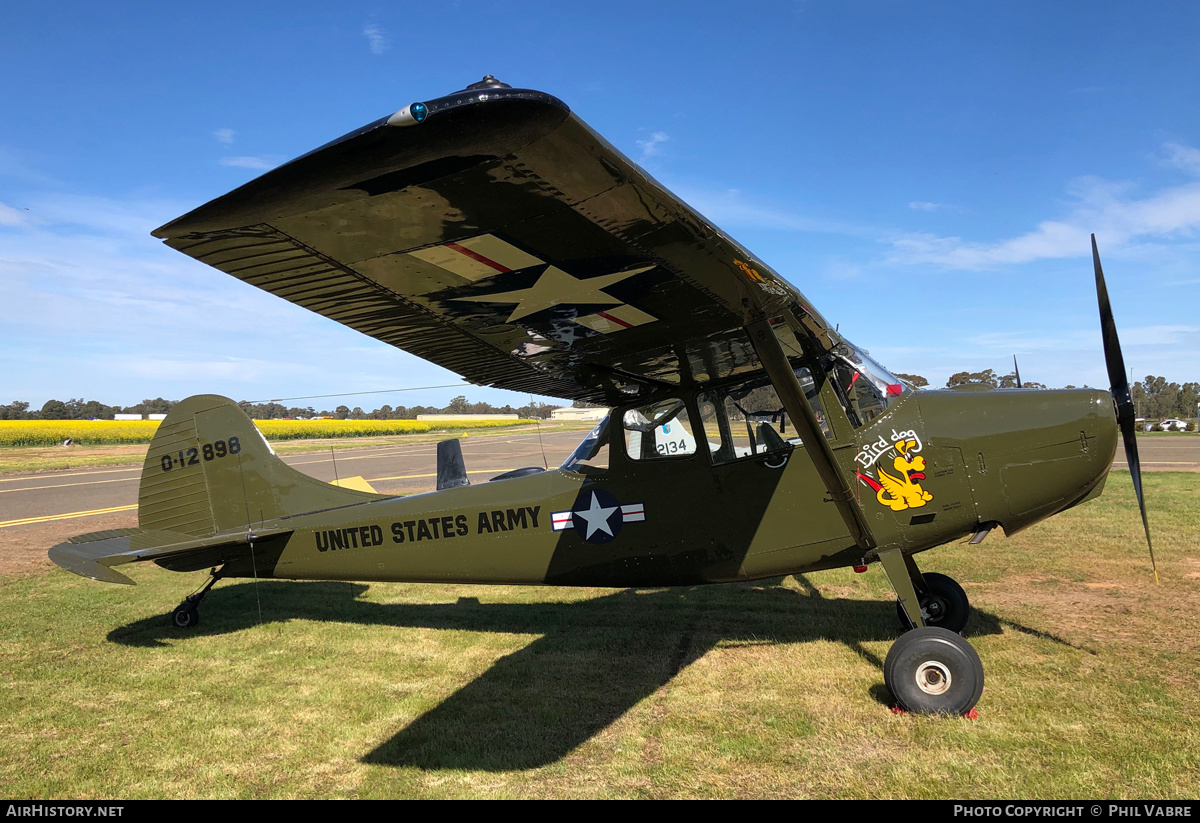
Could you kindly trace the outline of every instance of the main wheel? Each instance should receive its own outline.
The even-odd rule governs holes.
[[[968,713],[978,701],[983,691],[984,677],[981,661],[972,646],[956,633],[940,627],[922,627],[905,633],[891,646],[884,665],[885,682],[901,709],[914,713],[960,715]]]
[[[970,614],[970,605],[965,591],[953,578],[937,573],[930,573],[922,575],[930,593],[926,596],[920,596],[919,601],[927,626],[938,626],[956,633],[962,631],[966,624]],[[897,600],[897,610],[901,627],[906,631],[914,628],[901,603]]]
[[[199,616],[198,611],[195,605],[189,602],[185,601],[173,611],[171,618],[173,626],[177,628],[193,628],[199,625]]]

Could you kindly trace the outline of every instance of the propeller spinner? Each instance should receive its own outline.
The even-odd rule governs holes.
[[[1142,485],[1135,430],[1135,411],[1116,328],[1107,292],[1094,233],[1091,239],[1104,352],[1116,414],[1117,423],[1122,435],[1126,456],[1142,518],[1156,583],[1158,578],[1149,529]]]

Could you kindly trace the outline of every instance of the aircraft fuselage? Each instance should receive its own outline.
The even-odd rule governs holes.
[[[253,569],[236,562],[225,567],[225,577],[251,574],[296,579],[465,582],[615,586],[659,586],[744,580],[858,564],[870,559],[850,537],[801,443],[715,465],[702,448],[686,456],[660,459],[631,459],[618,427],[607,431],[609,458],[606,470],[557,470],[400,498],[386,498],[256,525],[292,528],[288,538],[263,543]],[[857,485],[858,498],[879,545],[916,553],[999,524],[1009,534],[1100,493],[1117,445],[1109,394],[1090,390],[912,391],[846,441],[832,443],[842,471]]]

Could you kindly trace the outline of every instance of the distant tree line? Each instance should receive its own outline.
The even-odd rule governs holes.
[[[964,371],[952,375],[947,382],[946,387],[950,388],[965,384],[974,384],[985,385],[992,388],[1017,388],[1017,376],[1015,372],[1003,375],[997,375],[993,370],[989,369],[981,372],[970,373]],[[922,388],[929,385],[929,381],[922,376],[913,374],[894,373],[900,378],[917,388]],[[1021,387],[1043,389],[1047,388],[1043,383],[1025,380],[1021,382]],[[1073,385],[1065,388],[1074,388]]]
[[[1197,404],[1200,400],[1200,382],[1177,383],[1168,381],[1165,377],[1148,375],[1143,381],[1131,383],[1131,392],[1138,416],[1151,420],[1170,418],[1190,418],[1196,416]],[[991,369],[978,372],[960,372],[951,376],[945,385],[949,388],[966,384],[978,384],[996,388],[1016,388],[1016,372],[999,376]],[[896,375],[918,388],[928,386],[930,381],[919,375],[897,373]],[[1022,381],[1023,387],[1045,389],[1046,385],[1033,381]],[[1076,388],[1069,384],[1063,388]]]
[[[1132,396],[1138,416],[1148,419],[1179,418],[1192,417],[1196,415],[1197,404],[1200,400],[1200,382],[1189,382],[1181,384],[1168,382],[1165,377],[1148,375],[1143,381],[1132,383],[1131,388]]]
[[[951,376],[946,384],[948,388],[965,384],[980,384],[987,385],[993,388],[1018,388],[1016,371],[1003,375],[996,375],[993,370],[988,369],[977,373],[960,372]],[[1034,389],[1043,389],[1048,388],[1043,384],[1035,381],[1023,380],[1020,387]],[[1064,388],[1074,388],[1074,386],[1068,386]]]
[[[333,410],[316,411],[314,407],[286,407],[277,403],[254,404],[243,400],[238,405],[253,419],[311,418],[318,417],[361,420],[413,419],[422,414],[516,414],[525,419],[537,418],[546,419],[556,406],[537,402],[515,408],[510,405],[495,407],[485,402],[472,403],[460,394],[445,407],[423,406],[383,406],[368,412],[359,407],[338,406]],[[106,405],[94,400],[72,399],[67,401],[49,400],[38,410],[31,410],[29,402],[19,401],[0,406],[0,420],[25,420],[112,419],[117,414],[165,414],[177,403],[159,397],[126,407]],[[1131,389],[1138,416],[1153,419],[1194,416],[1200,396],[1200,382],[1174,383],[1161,376],[1148,375],[1143,381],[1132,383]],[[979,372],[959,372],[948,378],[947,387],[969,384],[980,384],[995,388],[1016,388],[1016,372],[999,376],[990,369]],[[898,373],[895,375],[918,388],[929,386],[929,381],[921,375]],[[1027,380],[1022,382],[1023,387],[1045,389],[1045,384]],[[575,407],[591,407],[591,404],[576,401]]]
[[[277,403],[254,404],[243,400],[237,404],[253,419],[313,418],[318,417],[361,420],[415,419],[419,414],[516,414],[524,419],[548,418],[552,409],[558,406],[536,402],[517,408],[507,405],[497,408],[485,402],[470,403],[465,396],[457,396],[446,407],[420,406],[406,407],[385,405],[368,413],[360,407],[350,408],[342,404],[332,411],[326,410],[318,411],[313,407],[286,407]],[[29,402],[17,401],[7,405],[0,405],[0,420],[34,420],[113,419],[116,414],[166,414],[178,401],[167,401],[160,397],[127,407],[109,406],[93,400],[73,399],[67,401],[49,400],[38,410],[31,410]]]
[[[919,375],[902,373],[896,372],[894,376],[898,377],[907,382],[916,388],[922,388],[929,385],[929,381],[924,377]]]

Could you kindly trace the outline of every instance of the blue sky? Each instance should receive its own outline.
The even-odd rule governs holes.
[[[1200,7],[1193,3],[972,2],[518,3],[460,1],[441,3],[240,4],[4,3],[0,10],[0,403],[84,397],[115,405],[210,392],[250,400],[443,384],[455,376],[186,259],[149,236],[153,228],[324,142],[417,100],[441,96],[491,73],[508,83],[551,92],[657,178],[799,287],[829,320],[886,366],[942,383],[957,370],[1007,372],[1016,353],[1023,377],[1051,385],[1106,385],[1087,236],[1097,233],[1126,360],[1138,377],[1157,373],[1177,382],[1200,380],[1200,62],[1195,44]],[[528,397],[471,387],[346,399],[349,406],[443,404],[455,394],[520,406]]]

